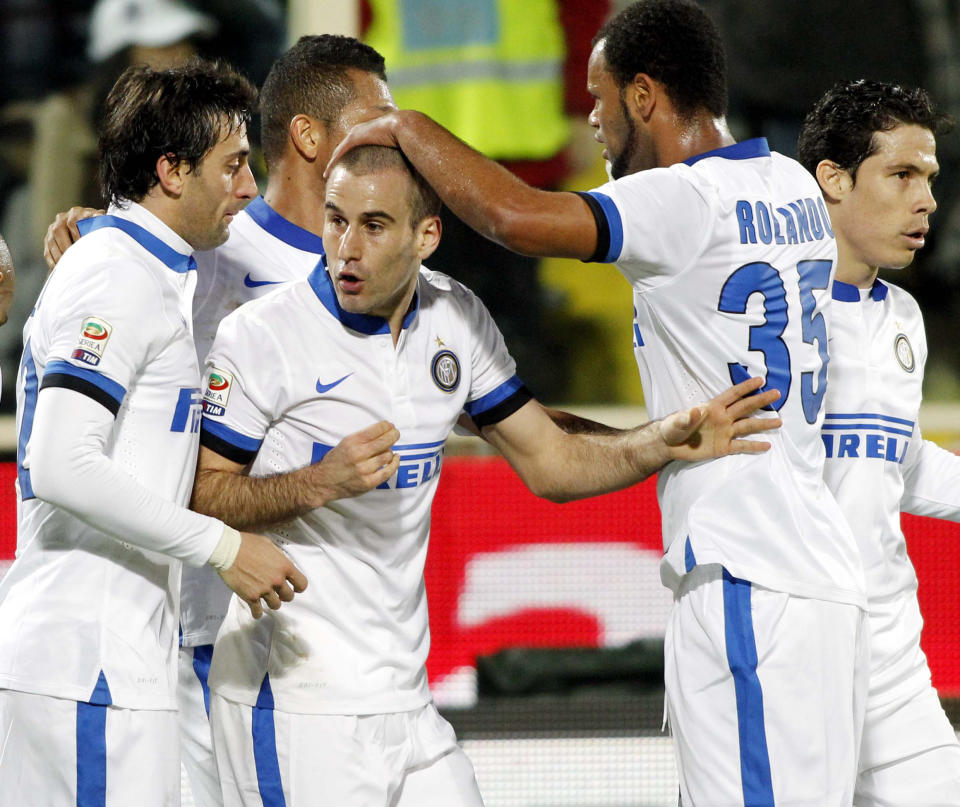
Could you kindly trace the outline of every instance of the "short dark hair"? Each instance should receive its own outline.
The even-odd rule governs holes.
[[[141,201],[159,180],[156,171],[157,160],[165,154],[175,165],[185,161],[190,170],[195,170],[206,154],[222,139],[242,126],[249,124],[256,102],[256,89],[242,76],[224,63],[196,59],[178,67],[159,71],[143,66],[127,68],[116,81],[104,104],[99,140],[100,162],[99,174],[101,191],[107,203],[123,200]]]
[[[441,201],[437,194],[399,149],[376,145],[363,145],[351,150],[344,155],[339,164],[357,175],[362,175],[386,169],[398,168],[409,173],[413,186],[410,200],[411,212],[411,224],[413,228],[427,217],[440,215]]]
[[[945,133],[953,127],[953,120],[935,109],[929,94],[924,89],[862,79],[838,82],[819,99],[805,118],[798,139],[798,160],[813,174],[821,160],[831,160],[848,172],[854,180],[859,166],[877,150],[874,133],[891,130],[902,124],[913,124],[928,129],[936,135]]]
[[[639,73],[644,73],[664,85],[674,106],[681,115],[688,116],[704,109],[717,117],[725,116],[727,109],[726,57],[717,25],[700,6],[686,0],[639,0],[610,19],[594,37],[593,46],[603,39],[605,62],[621,90]]]
[[[347,72],[351,68],[373,74],[386,82],[385,59],[373,48],[352,37],[327,34],[304,36],[274,63],[261,89],[261,138],[265,161],[269,166],[282,156],[287,143],[289,122],[296,115],[305,114],[323,121],[328,128],[337,121],[344,107],[355,98],[355,87]]]

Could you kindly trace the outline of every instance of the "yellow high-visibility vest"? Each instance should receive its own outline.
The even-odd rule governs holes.
[[[497,160],[544,160],[558,153],[568,141],[569,125],[564,114],[563,62],[565,54],[565,39],[554,0],[370,0],[373,20],[364,40],[385,57],[388,82],[398,106],[425,112],[482,153]]]

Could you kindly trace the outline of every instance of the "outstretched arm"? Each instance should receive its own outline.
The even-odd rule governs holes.
[[[400,109],[354,127],[333,153],[327,173],[348,150],[364,144],[384,145],[400,149],[456,216],[486,237],[513,251],[529,255],[588,259],[593,255],[597,242],[597,230],[594,216],[583,199],[572,193],[542,191],[527,185],[509,171],[470,147],[427,116],[414,111]]]
[[[193,510],[216,517],[238,529],[266,528],[290,520],[337,499],[361,495],[389,479],[397,471],[399,456],[393,454],[391,447],[399,438],[399,433],[392,424],[382,421],[346,437],[319,462],[296,470],[267,477],[249,477],[246,466],[226,458],[206,447],[201,446],[191,505]]]
[[[770,448],[768,443],[740,438],[780,427],[780,418],[750,418],[752,414],[776,400],[780,394],[774,390],[754,395],[763,383],[762,379],[754,378],[730,388],[707,403],[622,432],[602,433],[593,428],[581,433],[571,433],[559,427],[536,401],[531,401],[506,419],[483,429],[484,435],[507,459],[535,495],[557,501],[567,501],[621,489],[644,479],[673,460],[700,461],[737,453],[760,453]]]

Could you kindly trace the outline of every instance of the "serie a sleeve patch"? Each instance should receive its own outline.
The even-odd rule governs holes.
[[[202,408],[203,414],[209,416],[222,417],[225,413],[230,391],[234,381],[233,375],[226,371],[213,367],[209,373],[204,392]]]
[[[83,319],[81,331],[78,341],[71,354],[71,358],[82,362],[88,366],[98,366],[102,359],[113,330],[113,326],[103,318],[95,316],[88,316]]]

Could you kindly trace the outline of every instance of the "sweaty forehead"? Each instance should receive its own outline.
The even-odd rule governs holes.
[[[326,199],[348,214],[357,215],[374,210],[387,212],[395,218],[400,219],[404,217],[409,206],[409,175],[399,168],[387,167],[350,166],[339,163],[332,171],[327,183]]]

